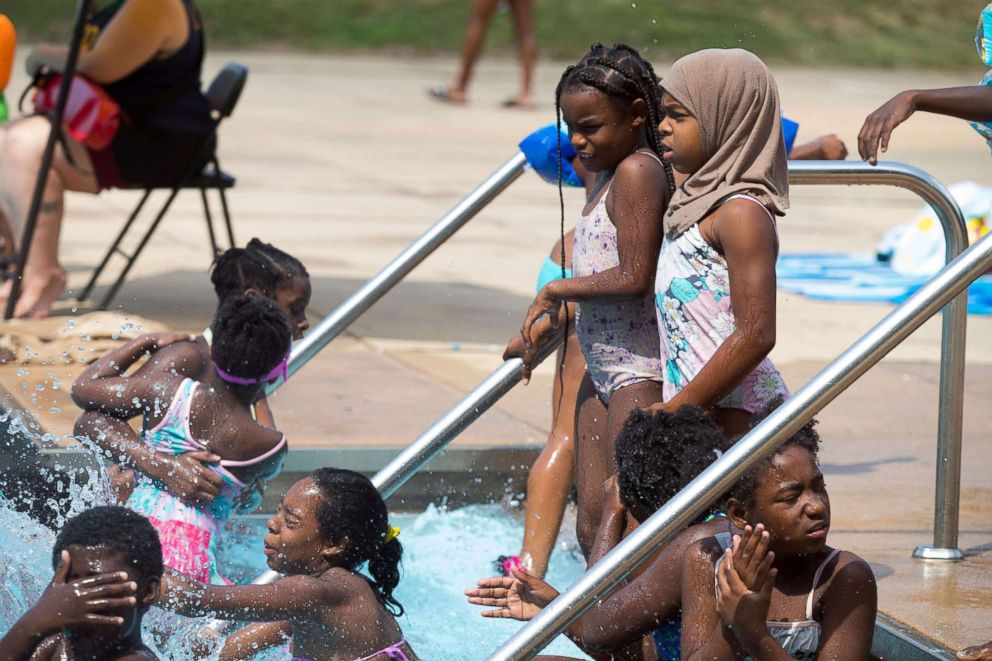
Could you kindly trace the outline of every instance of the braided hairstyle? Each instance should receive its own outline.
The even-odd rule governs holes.
[[[658,127],[664,114],[661,98],[660,79],[649,62],[632,47],[619,42],[608,48],[599,43],[594,43],[587,54],[577,64],[566,67],[556,88],[555,96],[556,126],[561,133],[561,96],[566,91],[583,86],[593,88],[613,98],[630,103],[637,99],[642,99],[648,108],[648,125],[646,129],[648,144],[662,162],[670,195],[676,192],[671,164],[661,157],[661,135]],[[557,155],[558,159],[558,185],[561,214],[561,236],[564,237],[564,209],[562,185],[562,153],[559,139]],[[561,253],[562,277],[565,277],[565,256],[563,247]]]
[[[323,501],[317,512],[318,528],[325,539],[344,548],[344,562],[353,572],[366,562],[372,578],[369,582],[382,605],[393,615],[401,616],[405,610],[392,595],[400,579],[399,566],[403,550],[398,538],[387,539],[389,528],[387,508],[381,496],[368,478],[355,471],[325,467],[313,471],[310,476],[323,496]]]
[[[221,254],[215,259],[211,273],[211,281],[219,300],[223,301],[229,297],[244,294],[249,288],[255,288],[268,297],[274,297],[276,291],[297,276],[309,278],[309,274],[301,262],[294,257],[254,237],[245,248],[232,248]]]
[[[272,300],[255,296],[237,295],[222,300],[211,326],[214,338],[211,347],[211,356],[216,365],[229,374],[246,378],[257,378],[266,374],[279,365],[290,349],[292,340],[292,331],[283,310]]]
[[[701,408],[686,405],[671,413],[661,412],[653,414],[636,408],[629,416],[617,438],[616,445],[617,478],[621,501],[631,512],[639,514],[654,513],[711,464],[733,444],[724,437],[719,426]],[[717,498],[702,516],[720,511],[723,502]]]

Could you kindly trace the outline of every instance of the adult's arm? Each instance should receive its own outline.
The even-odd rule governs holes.
[[[100,84],[109,84],[124,78],[162,53],[180,48],[189,34],[186,10],[181,0],[126,0],[122,6],[104,28],[91,48],[81,52],[77,64],[77,72]],[[64,69],[68,48],[63,45],[41,44],[28,57],[27,68],[32,75],[41,65],[57,71]]]
[[[776,342],[776,284],[775,263],[777,255],[777,238],[774,226],[767,213],[751,201],[733,200],[719,208],[711,228],[713,242],[724,257],[728,266],[731,303],[736,322],[735,328],[700,371],[664,408],[673,411],[686,404],[708,408],[716,405],[736,388],[744,379],[770,352]]]
[[[923,90],[910,90],[901,92],[874,111],[866,119],[857,138],[860,156],[872,164],[877,164],[877,153],[887,151],[889,140],[894,129],[918,111],[940,114],[976,122],[992,122],[992,87],[981,85]]]

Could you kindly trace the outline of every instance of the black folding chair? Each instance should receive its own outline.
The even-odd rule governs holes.
[[[206,93],[212,114],[213,126],[187,172],[172,186],[160,186],[156,189],[170,190],[168,197],[132,253],[128,254],[121,248],[121,244],[155,187],[145,188],[142,197],[92,275],[88,283],[78,297],[80,301],[88,298],[100,276],[115,253],[125,258],[125,263],[118,276],[98,307],[105,310],[120,289],[133,265],[169,209],[181,189],[199,189],[211,247],[211,259],[220,253],[207,194],[207,190],[216,190],[219,196],[229,245],[233,248],[235,241],[225,191],[235,186],[235,178],[221,169],[216,152],[217,130],[222,120],[231,115],[239,99],[247,78],[248,70],[245,66],[232,62],[226,65],[213,80]],[[201,170],[197,166],[203,163],[205,154],[209,156]]]

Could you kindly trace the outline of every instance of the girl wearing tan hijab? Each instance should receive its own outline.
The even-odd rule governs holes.
[[[711,409],[728,434],[744,431],[751,414],[787,392],[780,375],[766,357],[775,344],[777,230],[775,217],[788,209],[787,163],[780,122],[779,99],[775,81],[762,60],[742,49],[709,49],[678,59],[664,80],[662,102],[667,116],[660,122],[663,156],[685,179],[673,197],[664,218],[664,237],[655,280],[656,302],[665,370],[663,401],[652,408],[672,412],[685,403]]]

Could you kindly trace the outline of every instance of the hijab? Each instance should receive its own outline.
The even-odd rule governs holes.
[[[706,49],[684,56],[675,62],[662,83],[664,90],[689,111],[699,124],[701,145],[705,159],[704,165],[687,179],[673,196],[664,219],[665,233],[671,238],[677,237],[703,218],[725,198],[735,193],[749,192],[776,214],[783,215],[788,206],[788,168],[780,117],[780,104],[776,83],[767,66],[754,54],[742,49]]]

